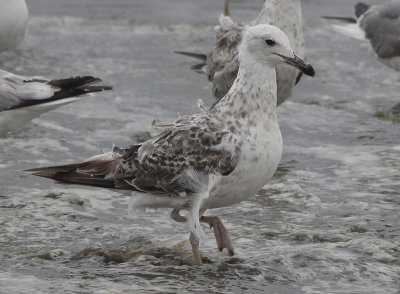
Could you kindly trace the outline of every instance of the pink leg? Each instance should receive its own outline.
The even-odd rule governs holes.
[[[187,222],[187,221],[186,217],[180,215],[179,212],[181,210],[177,209],[173,209],[170,215],[171,215],[171,218],[177,222]]]
[[[194,256],[195,263],[201,265],[202,263],[199,248],[199,238],[192,233],[190,233],[190,235],[189,240],[192,247],[192,251]],[[186,217],[180,215],[178,209],[174,209],[171,213],[171,218],[176,221],[179,222],[185,222],[187,221]]]
[[[219,217],[215,216],[200,216],[200,222],[204,222],[209,224],[210,228],[214,228],[214,233],[217,243],[218,248],[221,252],[225,248],[227,248],[229,257],[234,255],[234,249],[228,231],[224,225]],[[197,264],[201,264],[200,254],[199,249],[199,240],[195,235],[191,233],[189,239],[192,246],[192,250],[194,255],[195,261]],[[186,217],[179,215],[179,209],[174,209],[171,213],[171,218],[178,222],[185,222],[187,221]]]
[[[195,263],[199,265],[203,264],[202,263],[202,262],[199,249],[199,238],[192,233],[190,233],[190,235],[189,240],[192,247],[192,251],[194,256]]]
[[[234,254],[234,250],[231,239],[230,240],[229,234],[227,230],[223,224],[220,218],[216,216],[204,216],[200,217],[200,222],[204,222],[209,224],[210,228],[212,227],[214,230],[214,234],[217,242],[218,248],[222,252],[223,248],[227,248],[229,256],[233,256]]]

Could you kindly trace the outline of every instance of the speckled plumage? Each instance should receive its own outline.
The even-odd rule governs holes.
[[[217,100],[221,99],[228,91],[232,85],[236,77],[238,71],[239,65],[237,56],[238,52],[237,48],[242,38],[242,30],[248,25],[239,24],[232,21],[230,17],[221,16],[219,20],[220,25],[216,29],[216,41],[212,49],[206,56],[205,64],[201,70],[213,84],[213,94]],[[300,57],[304,57],[304,40],[302,30],[302,17],[300,0],[266,0],[262,9],[257,17],[248,24],[251,26],[264,23],[273,25],[278,27],[284,31],[288,37],[292,47]],[[293,88],[300,73],[297,69],[282,65],[278,65],[276,69],[277,77],[277,103],[279,105],[292,96]]]
[[[51,178],[59,182],[129,190],[135,191],[131,204],[133,210],[147,207],[158,208],[163,207],[188,210],[188,221],[191,231],[191,242],[194,252],[202,232],[199,223],[199,218],[206,209],[228,206],[245,200],[256,193],[272,176],[278,166],[282,152],[282,140],[276,113],[277,103],[275,65],[297,59],[285,35],[279,28],[268,25],[260,25],[246,29],[239,52],[240,68],[235,82],[225,97],[209,111],[187,116],[181,116],[173,123],[155,123],[161,133],[141,144],[137,144],[125,149],[114,147],[111,152],[93,157],[81,163],[26,170],[35,175]],[[307,74],[314,75],[312,67],[298,60],[299,65]],[[214,225],[221,227],[221,222],[211,218],[205,218]],[[218,240],[223,243],[229,238],[224,227],[221,231],[226,236]],[[276,44],[271,46],[265,44],[268,39],[276,40]],[[176,212],[174,216],[177,221],[186,220]],[[199,264],[199,257],[194,256]]]

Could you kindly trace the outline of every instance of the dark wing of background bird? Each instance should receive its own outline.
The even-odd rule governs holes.
[[[210,174],[216,174],[227,175],[233,171],[237,162],[237,157],[222,146],[227,137],[233,135],[228,131],[219,129],[213,125],[202,122],[198,123],[202,115],[196,115],[192,121],[189,116],[184,118],[188,121],[181,122],[177,120],[173,128],[165,128],[163,132],[142,144],[134,145],[129,148],[122,149],[115,147],[111,152],[93,157],[81,163],[25,170],[34,175],[50,178],[62,183],[77,184],[138,191],[171,196],[175,196],[182,192],[191,193],[196,192],[200,187],[199,179],[205,178]]]
[[[15,75],[5,71],[0,70],[0,111],[15,109],[44,103],[89,93],[112,89],[112,87],[104,86],[92,86],[92,84],[100,82],[101,79],[90,76],[80,76],[63,79],[57,79],[51,80],[40,78],[31,78]]]
[[[390,57],[400,56],[400,4],[399,0],[394,2],[390,2],[379,6],[373,6],[367,11],[365,13],[364,17],[361,22],[361,26],[364,30],[366,34],[366,38],[369,39],[374,50],[380,58],[392,58]]]

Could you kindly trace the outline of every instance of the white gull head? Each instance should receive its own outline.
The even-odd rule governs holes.
[[[242,42],[239,48],[239,59],[241,66],[252,66],[256,64],[260,64],[274,68],[278,65],[284,63],[288,64],[297,68],[307,75],[314,76],[315,72],[312,66],[304,61],[296,55],[294,51],[291,47],[288,39],[285,33],[275,26],[264,24],[260,24],[252,27],[248,27],[244,30]]]

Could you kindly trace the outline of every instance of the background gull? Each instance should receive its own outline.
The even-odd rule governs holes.
[[[172,218],[179,222],[188,222],[190,229],[190,241],[196,263],[200,264],[199,240],[203,233],[199,221],[207,223],[213,227],[219,250],[227,248],[230,255],[233,255],[233,248],[228,232],[218,217],[201,215],[208,209],[229,206],[242,201],[253,195],[271,178],[278,166],[282,152],[282,140],[276,113],[277,104],[275,66],[286,63],[299,69],[308,75],[314,76],[314,69],[298,57],[290,46],[288,39],[280,29],[269,25],[258,25],[244,30],[242,45],[239,50],[239,72],[232,87],[224,98],[209,111],[189,116],[181,116],[174,123],[162,125],[163,131],[158,135],[141,144],[137,144],[125,149],[114,147],[111,152],[95,156],[81,163],[32,169],[26,171],[32,174],[53,179],[60,183],[77,184],[126,190],[131,190],[136,194],[131,204],[133,210],[146,207],[159,208],[172,208]],[[187,216],[181,216],[179,210],[188,210]]]
[[[211,51],[207,54],[202,54],[189,52],[177,51],[177,53],[191,56],[202,60],[203,62],[192,67],[195,70],[204,73],[212,83],[212,90],[213,94],[217,100],[221,99],[228,91],[232,85],[236,77],[239,68],[237,54],[238,56],[237,47],[242,38],[242,32],[246,25],[236,23],[228,16],[221,16],[219,19],[219,25],[216,29],[216,41]],[[289,39],[291,45],[300,57],[304,57],[304,42],[302,28],[302,16],[300,0],[288,0],[284,1],[276,0],[266,0],[259,14],[249,25],[253,25],[265,23],[277,26],[285,32]],[[278,89],[277,87],[278,106],[292,95],[294,85],[301,79],[301,73],[296,69],[280,65],[276,69]]]
[[[28,10],[26,5],[25,0],[0,0],[0,52],[12,49],[19,45],[22,41],[26,33],[28,24]]]
[[[28,77],[16,75],[0,69],[0,135],[17,132],[29,121],[45,112],[80,99],[78,96],[92,92],[96,92],[113,89],[108,86],[91,86],[101,81],[101,79],[90,76],[80,76],[62,79],[55,79],[51,80],[40,77]]]
[[[381,5],[370,5],[360,2],[356,4],[355,9],[356,18],[346,17],[324,17],[330,19],[336,19],[351,23],[335,25],[332,26],[337,32],[362,42],[368,42],[373,51],[376,55],[379,61],[399,72],[400,68],[400,1],[391,1]]]

